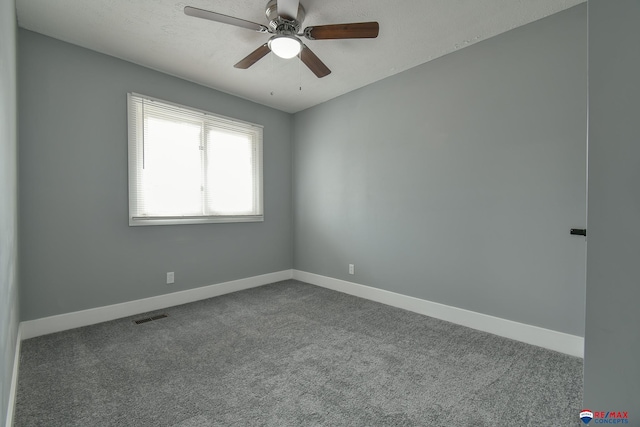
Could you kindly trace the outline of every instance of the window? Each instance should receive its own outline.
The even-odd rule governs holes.
[[[136,94],[130,92],[128,96],[129,144],[129,226],[221,222],[263,221],[262,179],[262,126],[239,121]]]

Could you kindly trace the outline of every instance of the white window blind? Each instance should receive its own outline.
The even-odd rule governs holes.
[[[262,180],[262,127],[133,93],[128,95],[129,143],[129,225],[161,225],[187,223],[263,221]]]

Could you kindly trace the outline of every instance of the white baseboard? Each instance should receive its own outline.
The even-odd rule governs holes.
[[[263,285],[293,278],[293,270],[284,270],[282,271],[201,287],[148,298],[111,305],[21,322],[22,334],[22,339],[27,339],[39,336],[103,322],[197,301]]]
[[[17,332],[13,365],[13,367],[9,397],[5,426],[8,427],[12,427],[15,407],[17,388],[18,375],[19,369],[20,355],[22,336],[22,326],[20,325]]]
[[[582,358],[584,354],[584,338],[556,331],[525,324],[392,292],[355,283],[297,270],[284,270],[282,271],[158,296],[33,320],[21,322],[20,329],[21,340],[112,320],[192,302],[292,278],[308,283],[367,299],[497,335]],[[17,379],[17,362],[15,362],[14,374]]]
[[[556,331],[504,319],[484,314],[400,294],[351,282],[297,270],[293,270],[293,278],[297,280],[403,309],[508,338],[582,358],[584,354],[584,338]]]

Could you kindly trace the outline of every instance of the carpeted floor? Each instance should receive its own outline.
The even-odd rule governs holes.
[[[131,321],[146,316],[136,316],[23,341],[21,354],[15,426],[314,426],[578,426],[582,397],[582,360],[384,305],[295,281],[286,281],[164,310],[170,317],[136,325]]]

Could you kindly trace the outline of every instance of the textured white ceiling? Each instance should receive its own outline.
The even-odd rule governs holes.
[[[297,112],[376,81],[504,32],[581,3],[586,0],[300,0],[308,13],[302,26],[369,21],[379,21],[380,33],[378,39],[304,41],[333,72],[328,76],[318,80],[298,59],[282,60],[271,53],[247,70],[234,69],[233,65],[267,40],[269,35],[184,15],[183,8],[188,5],[267,25],[264,11],[267,0],[16,0],[18,22],[21,27],[135,63],[288,112]]]

